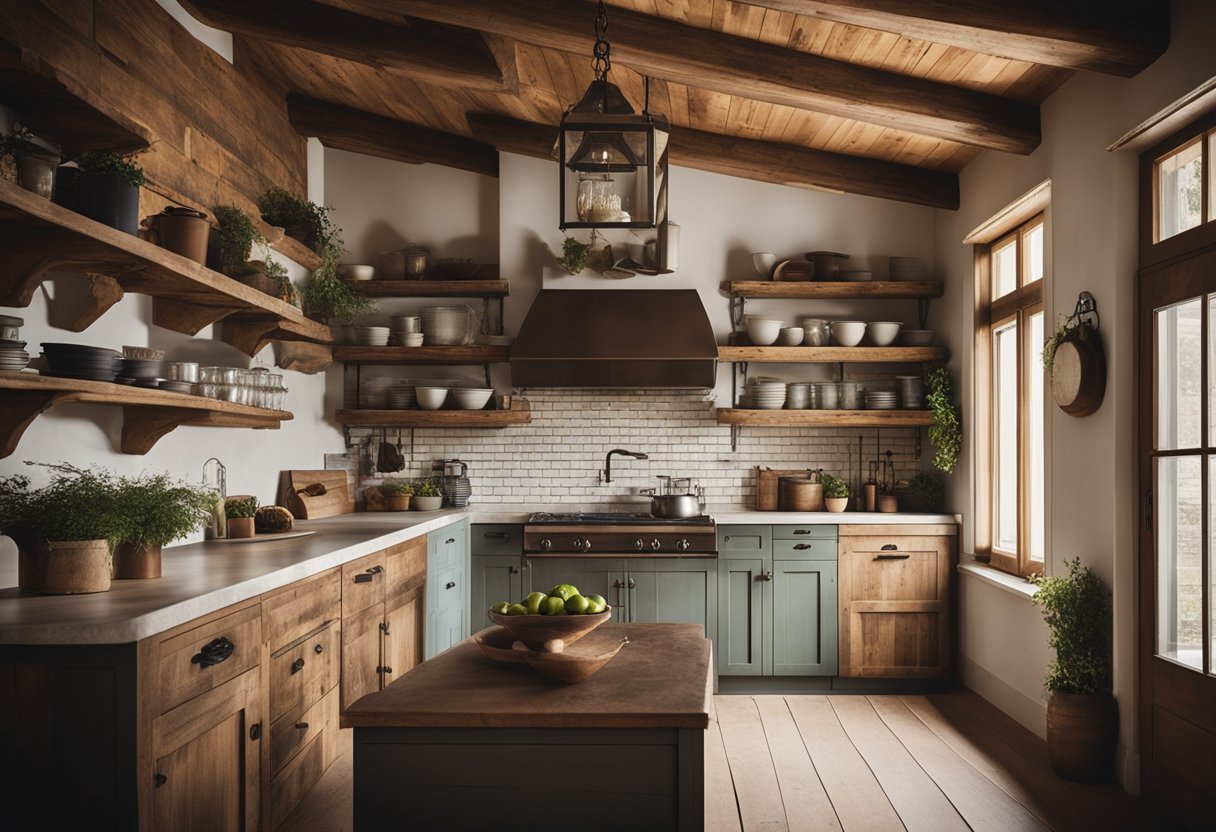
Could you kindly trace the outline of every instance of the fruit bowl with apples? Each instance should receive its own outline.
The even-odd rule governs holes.
[[[500,602],[491,607],[489,614],[490,620],[506,629],[532,651],[560,653],[568,646],[611,619],[612,609],[600,595],[583,595],[572,584],[557,584],[548,593],[534,592],[518,603]]]

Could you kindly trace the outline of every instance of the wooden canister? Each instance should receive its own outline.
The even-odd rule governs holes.
[[[780,488],[778,505],[780,510],[803,512],[820,512],[825,510],[822,484],[805,477],[781,477],[780,482]]]
[[[898,501],[896,496],[892,494],[879,494],[877,498],[877,508],[880,513],[894,513],[898,511]]]
[[[756,511],[777,511],[779,501],[779,481],[781,477],[806,477],[808,473],[806,469],[792,470],[781,470],[758,466],[757,470],[756,501]]]

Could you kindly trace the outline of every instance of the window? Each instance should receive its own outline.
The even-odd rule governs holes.
[[[1022,575],[1043,571],[1045,555],[1045,377],[1040,355],[1045,334],[1043,297],[1046,274],[1044,214],[1039,213],[990,242],[976,246],[977,287],[976,418],[976,554],[987,557],[996,568]]]
[[[1154,216],[1153,243],[1160,242],[1216,219],[1216,179],[1210,172],[1213,153],[1216,149],[1216,129],[1199,134],[1157,159],[1153,164],[1153,212]]]

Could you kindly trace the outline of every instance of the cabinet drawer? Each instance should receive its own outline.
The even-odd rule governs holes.
[[[259,664],[262,646],[260,605],[256,604],[168,638],[158,645],[154,676],[159,690],[156,699],[156,713],[163,713],[238,676]]]
[[[344,618],[383,601],[385,597],[385,587],[387,580],[384,552],[377,552],[343,565],[342,570],[342,614]]]
[[[339,691],[334,687],[310,706],[289,712],[272,723],[270,731],[270,768],[272,777],[278,774],[299,752],[330,725],[337,727],[339,707]]]
[[[320,779],[326,770],[338,756],[339,748],[338,719],[332,716],[311,739],[304,743],[302,747],[270,781],[270,808],[271,828],[278,828],[303,797]]]
[[[262,602],[263,627],[271,652],[276,652],[315,631],[327,622],[337,619],[340,614],[341,590],[341,579],[340,570],[332,569],[315,577],[292,585],[282,590],[263,597]]]
[[[774,539],[772,546],[774,560],[828,560],[835,561],[837,557],[837,542],[834,538],[830,539],[798,538],[794,539]]]
[[[427,542],[424,536],[390,548],[385,551],[385,567],[387,572],[386,597],[392,597],[415,588],[424,580],[427,566]]]
[[[913,550],[909,547],[902,547],[897,551],[842,551],[839,559],[842,578],[841,585],[848,600],[945,600],[948,595],[949,565],[943,562],[948,555],[935,549]]]
[[[765,525],[733,525],[718,528],[718,548],[720,553],[761,555],[766,556],[771,553],[772,527]]]
[[[430,533],[430,551],[427,565],[429,569],[443,569],[457,564],[462,558],[464,550],[462,543],[462,529],[457,524]]]
[[[471,527],[471,555],[521,555],[523,547],[523,526],[518,524],[476,524]]]
[[[431,609],[438,611],[448,610],[454,606],[463,606],[463,599],[467,591],[465,577],[465,571],[461,565],[453,565],[434,572],[433,597]]]
[[[309,707],[338,683],[340,668],[340,628],[336,621],[330,621],[314,632],[271,655],[269,671],[270,701],[270,720],[275,721],[287,713]]]
[[[805,524],[795,525],[776,525],[772,527],[772,534],[774,541],[779,540],[835,540],[837,536],[837,526],[827,524]]]

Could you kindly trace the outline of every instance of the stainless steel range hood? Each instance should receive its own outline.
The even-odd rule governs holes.
[[[713,388],[716,380],[717,344],[704,307],[696,290],[541,290],[529,311],[511,350],[512,385],[519,387]]]

